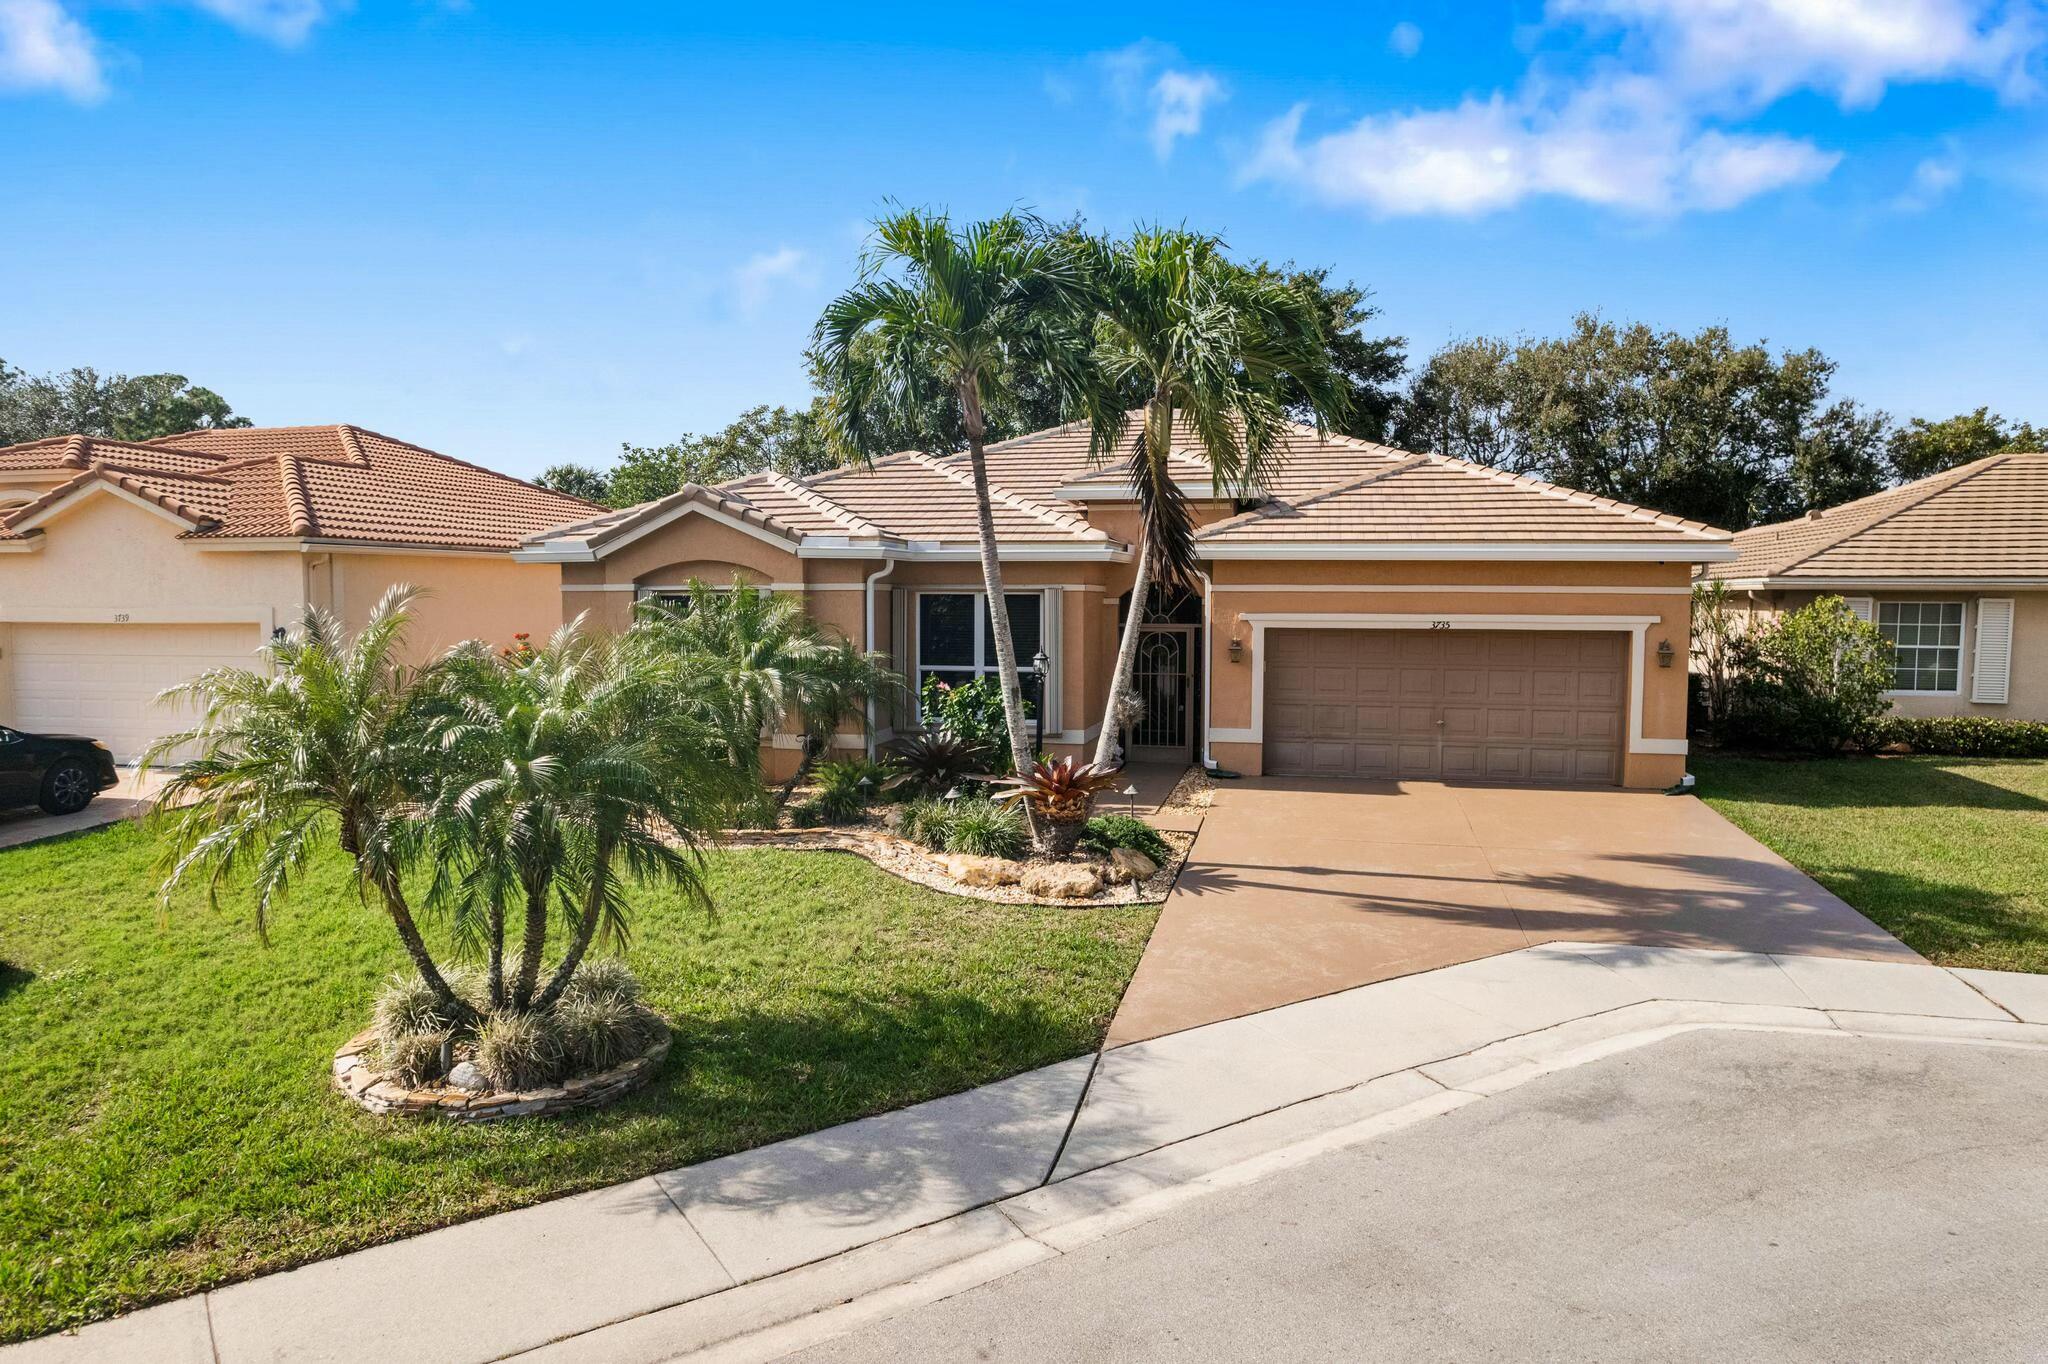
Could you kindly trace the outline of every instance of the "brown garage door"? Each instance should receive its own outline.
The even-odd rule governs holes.
[[[1264,769],[1273,774],[1545,782],[1618,783],[1624,718],[1625,635],[1611,632],[1388,630],[1283,630],[1268,633],[1265,658]]]

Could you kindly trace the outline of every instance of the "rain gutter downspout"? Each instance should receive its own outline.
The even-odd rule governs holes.
[[[1202,732],[1201,762],[1205,771],[1213,771],[1217,766],[1210,749],[1212,698],[1211,678],[1214,649],[1213,628],[1213,583],[1208,572],[1198,568],[1196,572],[1203,586],[1202,605],[1203,620],[1201,685],[1202,691]]]
[[[892,572],[898,561],[885,555],[882,567],[864,578],[864,594],[865,610],[864,625],[865,647],[869,653],[875,653],[875,611],[877,582]],[[866,706],[867,727],[865,749],[867,757],[872,760],[876,753],[876,726],[877,718],[875,697],[869,696]]]

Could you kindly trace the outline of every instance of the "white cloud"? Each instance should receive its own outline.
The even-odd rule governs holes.
[[[82,104],[103,98],[106,88],[96,44],[91,34],[53,0],[0,0],[0,91],[38,92],[57,91]]]
[[[1801,87],[1831,94],[1846,107],[1868,107],[1893,83],[1959,79],[1991,85],[2016,96],[2032,88],[2026,62],[2043,39],[2043,15],[2034,0],[1713,0],[1551,0],[1551,19],[1605,20],[1620,25],[1648,52],[1650,63],[1688,91],[1736,97],[1759,106]]]
[[[1924,212],[1946,197],[1959,185],[1963,177],[1964,169],[1960,152],[1952,146],[1942,154],[1923,158],[1915,166],[1906,189],[1893,200],[1892,205],[1897,211],[1911,213]]]
[[[2048,19],[2039,0],[1550,0],[1545,22],[1554,30],[1571,30],[1568,57],[1537,58],[1516,86],[1446,107],[1375,113],[1339,130],[1303,137],[1304,106],[1271,123],[1240,179],[1291,184],[1325,200],[1387,214],[1479,214],[1502,210],[1536,196],[1556,196],[1627,211],[1656,214],[1727,209],[1774,190],[1824,179],[1842,158],[1802,137],[1746,131],[1739,124],[1797,89],[1821,92],[1848,109],[1867,107],[1895,82],[1974,82],[2014,99],[2030,93]],[[1917,192],[1944,192],[1938,165]],[[1619,34],[1610,51],[1597,40]]]
[[[1503,210],[1535,196],[1556,196],[1644,214],[1728,208],[1763,192],[1824,177],[1840,158],[1805,141],[1779,136],[1732,135],[1695,128],[1665,102],[1653,83],[1629,78],[1582,88],[1551,104],[1496,95],[1445,109],[1372,116],[1343,131],[1302,140],[1303,105],[1271,125],[1244,178],[1295,183],[1328,202],[1360,206],[1382,215],[1440,214],[1468,216]]]
[[[1201,129],[1204,111],[1209,104],[1223,97],[1223,85],[1212,73],[1169,70],[1160,74],[1150,90],[1153,111],[1150,138],[1154,152],[1162,161],[1168,158],[1177,139],[1198,134]]]
[[[1175,46],[1150,39],[1142,39],[1123,48],[1093,55],[1089,61],[1098,69],[1111,100],[1128,115],[1143,115],[1147,122],[1147,138],[1160,160],[1168,159],[1177,140],[1200,134],[1207,109],[1228,97],[1224,83],[1212,72],[1188,66]],[[1047,93],[1062,103],[1072,96],[1070,84],[1048,80]]]
[[[817,273],[809,254],[800,249],[784,245],[773,251],[756,254],[734,269],[732,276],[733,291],[743,311],[752,312],[761,308],[776,291],[787,285],[806,287],[816,283]]]
[[[1387,48],[1402,58],[1412,58],[1419,52],[1423,41],[1423,31],[1415,23],[1403,20],[1395,24],[1388,34]]]
[[[304,41],[311,29],[321,22],[352,7],[347,0],[270,0],[191,0],[195,7],[243,31],[286,46],[294,46]]]

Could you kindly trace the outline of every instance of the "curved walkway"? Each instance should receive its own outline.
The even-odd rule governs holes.
[[[767,1359],[1057,1256],[1188,1201],[1500,1093],[1530,1078],[1700,1028],[1902,1037],[2048,1049],[2048,978],[1946,970],[1921,963],[1601,944],[1552,944],[1363,987],[1106,1051],[929,1103],[633,1183],[469,1223],[176,1302],[115,1321],[0,1351],[4,1364],[139,1359],[237,1364],[255,1360],[654,1361],[707,1349],[715,1359]]]
[[[1919,955],[1695,798],[1609,788],[1548,788],[1299,779],[1222,781],[1108,1036],[1112,1047],[1363,985],[1553,941],[1593,941],[1917,962]]]

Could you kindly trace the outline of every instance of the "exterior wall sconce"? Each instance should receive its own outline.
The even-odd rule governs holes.
[[[1666,639],[1660,642],[1656,649],[1657,665],[1661,668],[1669,669],[1673,666],[1675,651],[1670,641]]]
[[[1229,642],[1228,655],[1231,662],[1238,663],[1244,661],[1245,649],[1245,642],[1240,638],[1233,637]]]

